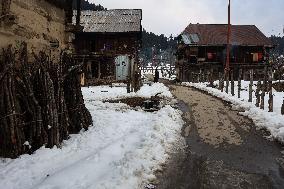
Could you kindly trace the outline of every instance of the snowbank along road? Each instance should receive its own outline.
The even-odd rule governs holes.
[[[186,139],[188,146],[187,150],[174,155],[167,166],[165,171],[159,175],[159,181],[158,188],[219,188],[284,188],[284,180],[283,161],[281,152],[282,148],[280,144],[265,139],[267,132],[255,129],[255,127],[251,120],[238,114],[238,112],[231,109],[231,106],[216,98],[206,94],[193,88],[173,85],[170,85],[171,91],[179,99],[179,107],[184,113],[184,120],[187,122],[184,127],[183,134]]]
[[[0,189],[141,189],[149,183],[156,179],[154,172],[162,169],[161,167],[167,160],[171,151],[178,147],[180,144],[184,144],[184,140],[180,134],[183,124],[182,116],[180,111],[166,104],[158,111],[152,113],[143,111],[141,107],[133,108],[123,103],[115,103],[103,102],[109,100],[117,100],[135,97],[149,98],[159,92],[163,98],[172,100],[172,95],[167,87],[160,83],[156,83],[151,86],[144,85],[137,93],[127,93],[126,86],[119,85],[115,87],[101,86],[86,88],[82,89],[86,105],[92,115],[94,126],[90,127],[88,131],[83,131],[76,135],[72,135],[71,138],[63,143],[61,148],[48,149],[43,147],[31,155],[24,155],[16,159],[0,159]]]

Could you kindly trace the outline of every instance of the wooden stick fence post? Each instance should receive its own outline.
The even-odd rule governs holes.
[[[226,83],[226,92],[228,95],[229,91],[229,73],[225,74],[226,76],[225,75]]]
[[[221,81],[221,92],[224,92],[224,83],[225,81],[224,74],[222,74]]]
[[[219,72],[219,90],[223,92],[223,87],[222,82],[223,78],[221,77],[223,77],[221,72]]]
[[[268,86],[267,82],[268,70],[267,66],[265,66],[264,73],[264,90],[265,92],[268,91]]]
[[[234,73],[233,75],[234,71],[232,69],[231,71],[231,75],[230,73],[231,77],[231,92],[232,96],[235,96],[235,90],[234,92],[235,87],[234,80]]]
[[[273,78],[269,77],[269,97],[268,104],[269,112],[273,112],[273,99],[272,84],[272,79]]]
[[[264,81],[262,87],[261,100],[260,105],[260,109],[263,109],[264,111],[264,104],[265,98],[265,94],[266,90],[265,92],[266,86],[265,88],[265,83]]]
[[[206,71],[205,76],[205,82],[209,82],[209,71]]]
[[[197,76],[197,82],[200,83],[200,75],[202,74],[198,73]]]
[[[257,87],[255,95],[256,97],[256,105],[255,103],[256,107],[258,107],[260,106],[260,95],[261,87],[261,83],[260,79],[257,83]]]
[[[200,82],[203,82],[203,73],[201,69],[199,71],[200,78]]]
[[[249,92],[249,98],[248,102],[252,102],[252,98],[253,88],[252,90],[253,84],[253,70],[250,70],[250,77]]]
[[[211,68],[209,77],[210,87],[213,87],[214,86],[213,75],[213,70],[214,72],[213,68]]]
[[[242,70],[239,70],[238,84],[238,98],[241,98],[241,84],[242,74]]]

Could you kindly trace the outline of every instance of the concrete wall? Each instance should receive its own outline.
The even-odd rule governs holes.
[[[2,18],[0,29],[0,48],[7,47],[10,43],[17,47],[22,41],[27,42],[29,52],[33,52],[44,51],[47,53],[51,52],[57,59],[61,49],[69,48],[68,41],[70,42],[72,39],[71,33],[66,34],[65,29],[65,10],[58,8],[44,0],[11,0],[11,2],[9,14],[15,15],[15,19],[14,23],[5,22]],[[56,42],[57,40],[59,43],[59,48],[51,48],[50,41]],[[10,0],[0,0],[1,5],[3,1],[6,2]]]

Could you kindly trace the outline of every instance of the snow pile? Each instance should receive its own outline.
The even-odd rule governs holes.
[[[140,90],[136,93],[132,92],[133,93],[127,93],[127,91],[126,86],[118,87],[114,87],[112,88],[108,86],[101,86],[85,88],[84,87],[82,91],[85,98],[85,100],[102,100],[100,101],[107,100],[113,100],[132,97],[142,97],[149,98],[159,93],[162,93],[158,96],[169,98],[172,98],[172,95],[167,87],[161,83],[153,83],[152,86],[147,85],[143,85]]]
[[[7,159],[0,161],[0,184],[1,188],[10,189],[79,189],[83,188],[110,189],[127,189],[144,188],[145,185],[155,179],[154,172],[160,169],[162,164],[167,160],[169,153],[173,150],[182,146],[184,142],[180,134],[181,128],[183,124],[180,111],[175,109],[170,106],[166,106],[159,111],[152,113],[145,112],[141,110],[136,111],[124,104],[117,104],[103,103],[102,100],[127,96],[124,88],[113,88],[105,87],[82,88],[86,101],[86,105],[93,117],[94,125],[89,130],[76,135],[72,135],[70,139],[64,142],[61,149],[55,147],[51,149],[42,148],[32,155],[24,155],[15,160]],[[150,96],[157,92],[161,92],[166,96],[172,96],[168,93],[168,89],[160,84],[151,86],[145,86],[136,94],[129,94],[135,96],[135,95]],[[99,90],[107,90],[109,93],[101,92]]]
[[[251,103],[248,102],[248,90],[249,82],[242,81],[242,86],[241,97],[242,98],[238,99],[237,94],[237,87],[235,87],[235,96],[233,96],[224,92],[222,93],[219,89],[215,88],[208,87],[208,83],[183,83],[183,85],[194,87],[203,91],[205,91],[212,95],[222,99],[225,101],[232,103],[232,108],[241,111],[240,115],[241,114],[248,117],[253,120],[253,121],[257,127],[267,129],[271,133],[271,137],[283,143],[284,143],[284,116],[281,115],[281,109],[283,98],[283,92],[274,92],[274,112],[268,112],[268,96],[266,93],[265,102],[265,110],[260,110],[262,109],[256,107],[255,104],[256,100],[254,91],[253,96],[253,102]],[[256,87],[254,84],[253,90],[255,91]],[[237,86],[237,81],[234,85]],[[215,82],[216,85],[219,82]]]

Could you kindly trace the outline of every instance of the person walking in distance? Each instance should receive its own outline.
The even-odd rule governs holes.
[[[154,81],[156,84],[159,80],[159,73],[157,67],[155,71]]]

